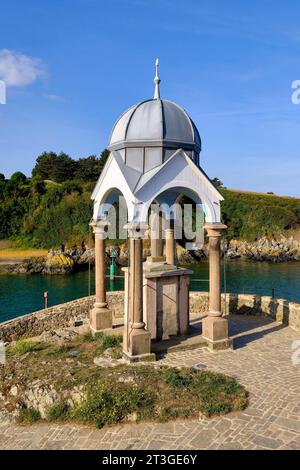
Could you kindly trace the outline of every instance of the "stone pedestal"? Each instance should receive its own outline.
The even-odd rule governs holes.
[[[232,347],[232,340],[228,336],[228,323],[227,319],[220,317],[213,317],[207,316],[202,322],[202,337],[207,341],[207,345],[210,349],[214,351],[219,350],[223,350]]]
[[[189,281],[192,271],[186,269],[173,267],[163,264],[160,270],[158,264],[154,263],[145,262],[143,273],[143,321],[147,330],[149,331],[152,341],[168,340],[172,336],[183,336],[189,334]],[[125,323],[128,316],[128,290],[126,287],[128,284],[128,268],[123,268],[125,278]],[[150,267],[154,268],[151,271]]]
[[[109,222],[105,221],[98,221],[96,222],[92,222],[91,225],[95,234],[95,284],[96,300],[92,309],[90,312],[90,328],[92,333],[96,334],[103,330],[108,329],[112,327],[112,319],[113,311],[107,308],[106,291],[106,266],[105,243],[105,239],[106,235],[105,230]]]
[[[163,270],[149,270],[149,267],[144,265],[143,282],[144,288],[144,309],[144,322],[151,335],[151,341],[157,341],[166,340],[173,336],[178,336],[187,335],[189,331],[189,278],[193,271],[173,266],[163,267]]]
[[[228,320],[222,317],[221,306],[220,267],[220,244],[222,233],[227,227],[222,224],[206,224],[204,228],[207,230],[209,241],[209,277],[210,281],[209,294],[209,310],[208,315],[202,322],[202,336],[205,339],[210,350],[217,350],[226,349],[232,346],[232,341],[228,336]]]

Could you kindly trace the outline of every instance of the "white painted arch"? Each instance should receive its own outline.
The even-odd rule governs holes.
[[[174,194],[174,201],[182,194],[190,195],[196,203],[201,202],[205,213],[207,223],[221,223],[220,202],[224,199],[202,170],[198,168],[183,150],[179,149],[171,158],[155,169],[142,175],[126,166],[119,156],[112,152],[98,181],[92,196],[94,203],[93,219],[98,220],[104,217],[103,204],[108,202],[113,191],[117,191],[124,196],[128,212],[128,222],[146,223],[150,206],[156,199],[160,202],[169,202],[163,198],[168,192]]]
[[[182,150],[168,161],[161,168],[145,185],[140,188],[136,194],[137,199],[141,202],[139,218],[141,222],[146,222],[148,212],[151,205],[154,200],[159,200],[162,194],[172,190],[177,193],[177,197],[184,192],[195,196],[191,198],[196,202],[201,201],[206,217],[206,223],[220,223],[221,219],[220,203],[223,198],[207,177],[191,160]]]

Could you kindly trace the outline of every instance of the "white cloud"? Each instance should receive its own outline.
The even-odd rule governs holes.
[[[48,94],[44,95],[45,98],[51,101],[61,102],[65,102],[65,99],[62,97],[58,95],[52,94]]]
[[[39,59],[32,58],[21,53],[6,49],[0,49],[0,79],[6,83],[6,86],[22,87],[31,84],[44,75],[45,73],[42,63]]]

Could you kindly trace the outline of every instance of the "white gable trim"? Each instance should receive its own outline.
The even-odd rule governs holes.
[[[106,197],[114,188],[121,192],[125,199],[127,205],[129,221],[133,218],[134,214],[134,210],[136,199],[131,190],[115,158],[110,158],[105,166],[105,173],[104,169],[100,177],[93,193],[94,204],[93,219],[96,220],[101,216],[101,205],[105,203]]]
[[[206,214],[206,222],[213,223],[220,222],[220,202],[223,198],[213,185],[206,175],[200,170],[181,149],[162,165],[157,173],[150,178],[135,194],[138,200],[142,203],[143,207],[141,211],[140,217],[142,221],[146,220],[148,211],[152,201],[158,197],[161,193],[171,189],[187,188],[197,195],[203,203]]]
[[[111,152],[102,171],[98,179],[94,189],[91,196],[91,199],[94,200],[103,180],[104,179],[113,157],[112,153]]]

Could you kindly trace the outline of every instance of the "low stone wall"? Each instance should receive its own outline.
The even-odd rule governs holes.
[[[92,296],[79,299],[66,303],[58,305],[17,318],[0,324],[0,340],[7,342],[18,339],[22,337],[30,337],[38,335],[44,331],[72,325],[74,320],[88,317],[90,308],[95,299]],[[224,313],[246,314],[259,315],[266,315],[275,320],[289,326],[295,330],[300,332],[300,305],[283,299],[274,299],[270,297],[246,294],[226,294],[226,306],[224,294],[222,297],[222,309]],[[190,292],[190,313],[204,313],[208,311],[208,292]],[[124,308],[124,291],[108,292],[107,297],[109,305],[114,311],[114,317],[118,318],[123,316]]]
[[[295,330],[300,332],[300,304],[281,299],[276,299],[269,296],[261,296],[253,294],[227,294],[225,303],[225,295],[222,293],[222,309],[223,313],[260,315],[266,315],[279,322],[289,326]],[[199,313],[208,311],[209,300],[207,292],[190,292],[190,313]]]
[[[75,319],[83,319],[89,316],[89,311],[95,300],[94,296],[82,298],[35,312],[10,320],[0,324],[0,341],[9,342],[24,337],[29,337],[36,336],[42,333],[46,330],[51,330],[72,325]],[[109,305],[114,311],[114,317],[123,317],[123,312],[124,292],[118,291],[106,293]]]

